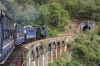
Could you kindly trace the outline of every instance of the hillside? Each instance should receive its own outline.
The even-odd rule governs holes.
[[[100,4],[99,6],[100,0],[62,0],[64,1],[60,0],[0,0],[0,9],[2,10],[16,22],[23,25],[35,25],[44,26],[48,29],[46,30],[50,33],[47,33],[49,37],[50,36],[58,36],[56,35],[60,32],[64,32],[65,31],[69,33],[71,32],[72,34],[73,32],[77,33],[76,29],[73,28],[75,27],[79,27],[73,23],[72,25],[71,20],[76,19],[80,22],[83,20],[91,20],[99,22],[100,20],[100,11],[99,13],[100,9]],[[67,25],[70,24],[69,26]],[[51,33],[53,32],[54,34]],[[71,27],[72,26],[74,27]],[[70,29],[72,30],[69,30]]]
[[[70,24],[66,25],[65,27],[65,31],[60,33],[59,35],[58,33],[58,36],[69,35],[76,35],[80,33],[80,23],[77,21],[79,20],[73,19]]]

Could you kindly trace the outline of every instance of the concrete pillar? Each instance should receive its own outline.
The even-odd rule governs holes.
[[[57,58],[57,48],[55,49],[56,51],[56,60]]]
[[[44,66],[44,52],[43,54],[43,66]]]
[[[48,52],[46,53],[47,55],[47,61],[46,66],[48,66]]]
[[[65,46],[62,46],[62,52],[64,52],[65,48]]]
[[[35,63],[35,61],[33,61],[34,65],[32,66],[36,66]]]
[[[57,47],[57,58],[60,54],[60,47]]]
[[[60,56],[62,54],[62,49],[63,47],[62,46],[60,47]],[[61,44],[62,45],[62,44]]]
[[[39,66],[38,61],[38,57],[35,61],[36,66]]]
[[[30,66],[36,66],[35,63],[35,61],[31,61],[30,64]]]
[[[48,51],[48,63],[53,63],[53,59],[52,50],[50,51]]]
[[[65,53],[67,50],[67,45],[63,46],[65,47],[64,50]]]
[[[39,66],[43,66],[43,55],[40,55],[38,59],[39,59]]]
[[[38,66],[39,66],[39,56],[37,60],[38,60]]]
[[[48,53],[48,63],[51,63],[51,51],[46,52]]]
[[[30,64],[28,64],[29,62],[28,60],[27,62],[27,66]]]
[[[47,52],[45,53],[44,54],[44,66],[48,66],[48,52]]]
[[[44,53],[44,60],[43,63],[44,61],[44,66],[46,66],[46,53]]]
[[[31,60],[29,55],[28,66],[30,66]]]
[[[53,63],[53,50],[51,50],[51,63]]]
[[[56,49],[52,49],[52,61],[55,61],[56,60],[57,52],[56,54]]]

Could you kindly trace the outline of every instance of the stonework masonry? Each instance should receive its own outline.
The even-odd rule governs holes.
[[[28,50],[30,51],[28,52],[26,58],[28,59],[24,60],[24,61],[22,65],[23,66],[48,66],[48,63],[53,63],[53,61],[55,61],[59,55],[63,54],[62,53],[67,51],[67,43],[71,41],[75,41],[73,40],[77,37],[73,36],[67,36],[65,37],[61,37],[47,40],[38,42],[30,47]]]

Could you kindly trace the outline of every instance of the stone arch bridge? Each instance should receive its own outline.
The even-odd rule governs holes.
[[[26,55],[26,59],[22,64],[22,66],[48,66],[48,63],[53,63],[53,60],[54,62],[57,58],[59,54],[60,56],[62,52],[66,52],[67,50],[67,43],[70,41],[75,41],[73,40],[77,37],[73,36],[67,36],[65,37],[60,37],[48,39],[41,41],[36,42],[36,43],[29,46],[30,47],[26,46],[26,47],[28,50],[27,54]]]

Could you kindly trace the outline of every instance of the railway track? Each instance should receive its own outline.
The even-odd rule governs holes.
[[[23,59],[23,55],[25,55],[27,49],[31,47],[29,46],[31,46],[37,43],[38,42],[49,40],[57,38],[66,37],[64,36],[61,36],[57,37],[47,38],[40,40],[39,40],[28,42],[21,44],[20,45],[15,47],[16,48],[12,51],[11,55],[10,55],[5,63],[0,65],[1,66],[21,66],[23,64],[21,64],[24,60]],[[71,36],[72,38],[72,35],[68,35],[67,38],[69,36],[70,37]]]

